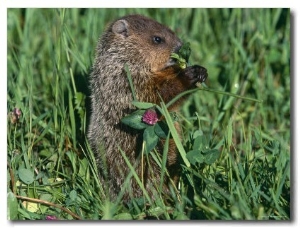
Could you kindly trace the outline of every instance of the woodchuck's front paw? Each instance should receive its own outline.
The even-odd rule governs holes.
[[[198,65],[193,65],[195,66],[191,66],[184,69],[183,74],[183,75],[187,81],[188,81],[190,85],[194,85],[198,82],[202,83],[203,82],[205,81],[208,76],[206,68],[203,67]]]

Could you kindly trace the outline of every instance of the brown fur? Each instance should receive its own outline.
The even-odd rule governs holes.
[[[144,186],[153,199],[157,194],[155,188],[159,185],[161,168],[149,157],[149,164],[141,159],[141,132],[120,124],[120,119],[129,114],[135,109],[132,105],[132,94],[124,68],[124,64],[128,65],[138,101],[160,103],[158,92],[166,103],[178,94],[194,86],[206,72],[204,68],[197,66],[189,67],[182,71],[170,58],[170,54],[179,50],[182,43],[170,29],[153,20],[140,15],[130,15],[119,19],[111,24],[100,39],[98,44],[90,82],[91,87],[92,113],[88,136],[92,148],[94,152],[101,179],[108,188],[109,195],[114,199],[124,186],[124,181],[130,171],[118,148],[119,147],[123,150],[139,176],[143,181]],[[167,168],[172,179],[176,182],[180,173],[177,150],[175,144],[171,141],[169,147],[167,163]],[[126,190],[123,199],[128,200],[132,197],[140,197],[144,194],[132,176],[129,186]],[[165,177],[164,193],[169,193],[169,179]]]

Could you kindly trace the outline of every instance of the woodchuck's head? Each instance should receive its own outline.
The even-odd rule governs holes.
[[[161,24],[149,18],[139,15],[129,15],[121,18],[112,23],[102,38],[101,43],[101,52],[110,55],[110,59],[114,59],[115,63],[127,63],[132,70],[154,72],[159,71],[175,63],[170,57],[172,52],[177,52],[182,45],[182,43],[172,30]]]

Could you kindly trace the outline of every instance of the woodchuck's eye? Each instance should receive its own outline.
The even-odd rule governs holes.
[[[158,36],[154,36],[153,38],[153,42],[156,44],[160,44],[164,42],[164,39]]]

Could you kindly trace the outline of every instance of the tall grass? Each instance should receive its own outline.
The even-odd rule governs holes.
[[[8,220],[43,220],[55,215],[57,219],[144,219],[148,218],[167,219],[250,220],[290,220],[290,21],[289,9],[8,9],[7,39],[8,47],[7,63],[8,77],[7,99],[8,119],[7,124]],[[182,139],[183,151],[188,152],[196,149],[218,151],[218,159],[211,164],[198,162],[189,167],[183,164],[179,195],[174,192],[170,197],[173,202],[168,206],[160,197],[151,205],[136,199],[127,208],[121,203],[108,202],[104,187],[99,181],[94,158],[85,137],[90,111],[88,80],[97,41],[108,22],[128,13],[139,13],[151,17],[172,28],[180,38],[191,43],[192,52],[190,62],[208,68],[209,78],[206,85],[210,88],[264,101],[260,103],[200,90],[192,94],[183,105],[179,117],[184,134]]]

